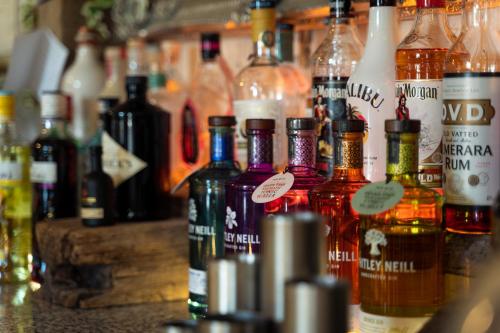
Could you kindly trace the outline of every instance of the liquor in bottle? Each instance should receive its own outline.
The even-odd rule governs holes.
[[[500,94],[500,54],[494,42],[497,31],[491,16],[493,3],[482,0],[465,1],[461,34],[446,56],[443,86],[444,112],[442,121],[444,126],[443,147],[443,182],[445,195],[444,218],[446,229],[451,232],[485,234],[491,232],[492,222],[491,207],[500,188],[499,172],[500,168]]]
[[[352,109],[355,116],[367,122],[364,140],[364,175],[371,181],[380,181],[385,179],[385,167],[386,153],[384,147],[380,144],[383,140],[384,121],[394,117],[394,106],[395,66],[395,52],[397,47],[396,0],[371,0],[370,4],[367,42],[364,53],[355,70],[348,80],[347,87],[347,105]]]
[[[419,145],[419,167],[421,184],[434,188],[441,188],[442,168],[442,147],[441,143],[443,132],[441,121],[442,109],[442,83],[444,67],[444,60],[447,52],[455,38],[448,25],[447,17],[444,0],[417,0],[417,12],[413,28],[398,47],[396,54],[396,102],[395,106],[397,119],[420,119],[422,128]]]
[[[285,113],[283,101],[285,90],[285,83],[280,72],[279,63],[274,55],[276,4],[276,0],[253,0],[250,4],[252,24],[252,38],[254,45],[254,52],[251,57],[251,63],[238,74],[235,80],[234,91],[234,111],[237,121],[237,159],[244,168],[247,164],[247,142],[245,124],[246,119],[251,118],[274,119],[276,123],[276,133],[274,143],[274,155],[273,159],[276,167],[283,168],[286,163],[286,156]]]
[[[334,149],[334,171],[331,180],[322,185],[315,188],[311,193],[311,202],[313,211],[325,217],[327,230],[328,273],[337,278],[348,280],[351,285],[351,303],[359,306],[358,253],[359,247],[359,240],[360,218],[358,213],[351,208],[351,202],[354,195],[359,189],[368,183],[363,174],[363,135],[365,127],[364,121],[356,119],[346,119],[333,121]]]
[[[170,122],[169,113],[162,110],[146,102],[147,84],[147,76],[128,76],[126,81],[128,98],[126,102],[114,108],[109,115],[109,123],[102,137],[104,171],[112,177],[114,184],[118,221],[140,221],[161,219],[169,216],[170,165],[169,160],[169,132]]]
[[[298,212],[311,210],[311,206],[309,198],[309,192],[314,188],[325,182],[326,178],[320,175],[315,167],[316,161],[316,142],[317,138],[315,130],[316,126],[316,122],[314,118],[287,118],[288,149],[288,163],[286,171],[291,173],[294,177],[294,181],[290,190],[283,196],[265,204],[265,214],[278,214]]]
[[[18,141],[14,123],[14,99],[12,93],[7,91],[0,91],[0,284],[28,281],[30,277],[32,245],[31,205],[32,195],[30,179],[30,147]]]
[[[203,314],[207,312],[207,265],[210,258],[224,256],[224,223],[226,216],[226,184],[241,173],[238,165],[234,159],[234,128],[236,121],[233,116],[212,116],[208,119],[211,135],[210,146],[211,162],[189,178],[190,187],[188,205],[190,256],[189,279],[189,288],[190,294],[188,302],[190,311],[194,313]]]
[[[100,98],[117,98],[122,102],[126,100],[125,88],[125,74],[126,70],[125,55],[125,51],[123,48],[116,46],[110,46],[105,49],[104,54],[105,61],[106,79],[104,86],[100,93]]]
[[[248,165],[246,171],[235,179],[228,183],[226,191],[226,207],[225,230],[224,236],[225,240],[225,254],[238,253],[243,253],[258,254],[260,251],[260,228],[261,219],[265,214],[265,204],[261,203],[255,203],[252,199],[253,191],[263,182],[275,174],[273,167],[273,135],[275,128],[275,119],[247,119],[245,125],[248,144],[248,153],[247,157]]]
[[[333,121],[347,118],[346,112],[347,82],[357,65],[363,50],[363,46],[358,36],[357,29],[349,12],[351,7],[351,1],[330,0],[330,18],[332,23],[327,36],[313,55],[313,72],[312,95],[314,115],[318,122],[317,167],[324,175],[331,176],[333,172],[333,135],[331,126]]]
[[[89,149],[89,166],[90,171],[82,178],[82,192],[80,216],[84,225],[90,227],[104,226],[113,224],[114,214],[114,192],[113,181],[111,177],[103,171],[102,164],[102,146],[91,146]]]
[[[362,215],[361,220],[359,269],[361,309],[362,313],[360,321],[361,332],[390,331],[417,332],[422,326],[442,305],[444,292],[443,263],[443,255],[444,233],[442,229],[442,200],[437,192],[420,184],[418,177],[418,144],[420,128],[420,120],[387,120],[385,126],[387,137],[387,186],[399,184],[403,187],[400,200],[393,207],[373,215]]]

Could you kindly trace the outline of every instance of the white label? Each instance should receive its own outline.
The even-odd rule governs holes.
[[[356,192],[352,201],[352,208],[360,214],[365,215],[371,215],[380,213],[388,210],[396,205],[401,199],[404,193],[404,189],[402,185],[396,182],[378,182],[366,185]]]
[[[50,161],[33,161],[31,165],[31,182],[36,183],[51,184],[55,184],[57,181],[57,163]]]
[[[237,148],[237,158],[242,168],[245,169],[247,165],[247,146],[246,123],[246,119],[274,119],[276,122],[276,126],[273,144],[273,155],[274,165],[281,166],[285,165],[287,157],[287,141],[284,114],[281,102],[276,100],[238,100],[234,102],[234,111],[237,122],[236,140]]]
[[[189,268],[189,292],[194,294],[201,295],[206,295],[207,293],[207,274],[205,271]]]
[[[445,196],[447,203],[461,205],[472,205],[491,206],[500,189],[500,121],[498,113],[500,109],[500,74],[492,77],[445,77],[443,91],[444,97],[442,122],[444,126],[443,145],[443,154],[444,158],[443,167]]]
[[[21,180],[22,178],[22,165],[21,163],[13,162],[0,162],[0,180]]]
[[[443,129],[441,122],[442,108],[442,80],[402,80],[396,82],[396,96],[395,113],[397,119],[417,119],[421,121],[421,127],[419,145],[419,165],[422,172],[420,179],[424,185],[435,187],[441,187],[441,169],[442,163],[441,144]]]
[[[287,173],[282,173],[272,176],[262,183],[256,188],[252,194],[252,201],[256,203],[265,203],[270,202],[283,196],[290,190],[293,185],[294,181],[294,177],[292,173],[286,172]]]
[[[82,207],[81,210],[81,218],[84,219],[103,219],[104,217],[104,209],[102,208],[86,208]]]
[[[103,153],[102,158],[104,171],[112,177],[115,187],[116,187],[142,170],[147,167],[147,163],[129,152],[125,149],[105,132],[104,132],[102,137]]]
[[[429,319],[429,317],[390,317],[371,314],[360,311],[360,329],[361,333],[387,333],[400,332],[409,333],[418,332]]]

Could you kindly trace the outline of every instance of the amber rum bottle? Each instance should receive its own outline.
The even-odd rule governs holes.
[[[448,25],[444,0],[417,0],[417,14],[413,28],[399,46],[396,52],[396,77],[395,92],[396,96],[395,111],[397,119],[420,119],[422,125],[419,147],[419,179],[422,184],[434,188],[441,188],[442,164],[441,142],[443,131],[441,123],[442,107],[442,84],[445,55],[455,38]]]
[[[361,306],[362,314],[360,320],[361,332],[417,332],[431,315],[441,306],[443,298],[443,277],[442,266],[443,244],[443,231],[441,225],[442,203],[438,193],[421,185],[418,179],[418,143],[420,128],[420,120],[387,120],[385,124],[387,139],[387,182],[398,182],[403,188],[402,197],[396,205],[378,214],[368,216],[362,215],[361,222],[360,255],[359,261]]]

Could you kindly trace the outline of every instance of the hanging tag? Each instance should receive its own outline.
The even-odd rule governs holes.
[[[294,177],[292,173],[287,172],[277,174],[269,178],[257,187],[252,194],[252,201],[256,203],[265,203],[270,202],[276,199],[281,197],[289,191],[293,185],[294,181]]]
[[[366,185],[356,192],[352,201],[352,208],[360,214],[363,215],[371,215],[380,213],[388,210],[396,205],[401,199],[404,193],[404,188],[399,182],[391,182],[387,183],[385,182],[377,182]]]

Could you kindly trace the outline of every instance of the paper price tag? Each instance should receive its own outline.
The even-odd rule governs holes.
[[[294,175],[288,172],[284,173],[277,174],[269,178],[257,187],[252,194],[252,201],[256,203],[265,203],[270,202],[282,196],[288,192],[293,185],[294,181]]]
[[[365,215],[371,215],[383,212],[395,206],[401,199],[404,193],[404,189],[402,185],[396,182],[378,182],[376,183],[368,184],[357,191],[352,200],[352,208],[360,214]]]

